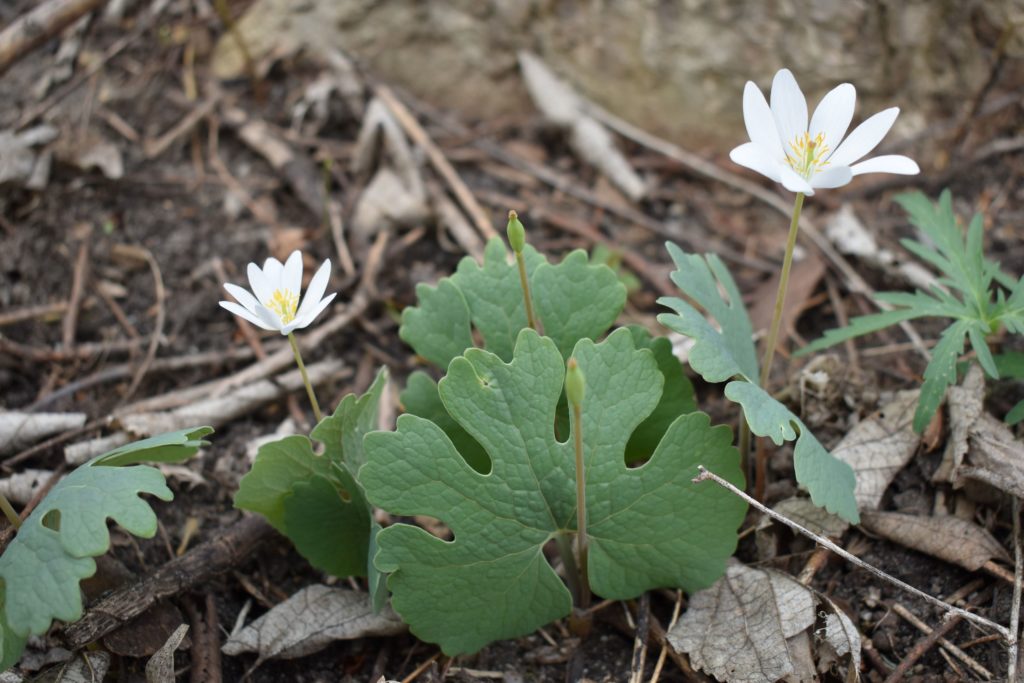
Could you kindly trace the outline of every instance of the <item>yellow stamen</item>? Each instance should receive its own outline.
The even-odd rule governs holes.
[[[812,140],[808,132],[804,132],[788,144],[792,153],[786,153],[786,159],[791,168],[803,177],[808,179],[813,175],[819,172],[829,165],[827,159],[830,149],[825,143],[824,134],[819,132]]]
[[[273,293],[269,301],[265,303],[266,307],[275,313],[280,317],[282,323],[287,324],[294,320],[297,310],[299,300],[299,296],[286,289],[277,289]]]

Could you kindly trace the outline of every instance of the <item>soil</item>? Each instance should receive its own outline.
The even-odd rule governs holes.
[[[331,234],[275,168],[210,115],[155,158],[147,158],[142,144],[171,129],[195,106],[182,95],[183,55],[193,49],[198,65],[220,25],[172,5],[166,16],[80,87],[60,97],[45,119],[84,145],[82,131],[100,132],[123,155],[124,176],[115,180],[77,166],[61,153],[44,188],[33,192],[14,182],[0,189],[0,314],[69,300],[78,251],[86,248],[85,289],[73,330],[74,345],[95,351],[78,355],[61,348],[66,310],[0,326],[0,406],[7,410],[85,411],[91,424],[128,402],[230,374],[253,362],[225,356],[248,345],[235,320],[215,304],[222,298],[220,267],[232,281],[244,282],[244,265],[301,245],[312,263],[337,256]],[[923,176],[895,181],[861,181],[808,201],[808,214],[819,226],[843,203],[849,203],[882,245],[904,255],[897,241],[913,233],[892,195],[915,186],[932,193],[948,184],[960,215],[985,210],[986,250],[1018,277],[1024,270],[1024,156],[1017,150],[968,165],[969,151],[1018,134],[1022,111],[1018,103],[969,122],[962,147],[944,134],[910,140],[906,151],[922,161]],[[452,135],[429,116],[421,121],[499,226],[502,196],[517,199],[532,243],[552,257],[594,243],[562,229],[554,214],[597,229],[640,254],[653,274],[668,272],[663,237],[497,163],[472,144],[479,139],[525,150],[611,203],[625,201],[531,117],[473,123],[470,136]],[[699,252],[725,248],[738,257],[726,259],[750,305],[774,291],[757,262],[781,255],[787,219],[736,191],[714,183],[625,141],[628,157],[653,181],[653,197],[636,207]],[[419,235],[404,231],[391,238],[366,312],[305,359],[340,358],[351,371],[320,389],[330,400],[366,389],[378,364],[387,364],[399,384],[420,363],[398,337],[397,313],[415,301],[415,284],[452,272],[462,253],[427,222]],[[163,531],[151,540],[135,539],[114,530],[112,556],[137,577],[167,562],[191,522],[199,523],[188,548],[215,537],[240,516],[230,502],[239,477],[247,469],[246,448],[255,437],[272,432],[293,412],[280,400],[224,425],[189,468],[204,480],[198,486],[172,478],[173,503],[153,502]],[[579,646],[563,623],[449,662],[448,680],[561,681],[623,681],[629,678],[635,642],[625,615],[637,606],[612,604],[599,611],[592,634]],[[343,642],[298,660],[266,661],[254,669],[255,656],[222,657],[223,680],[267,682],[401,680],[437,653],[437,648],[405,635]],[[897,601],[933,627],[942,617],[936,609],[833,557],[811,584],[846,610],[884,663],[892,668],[923,635],[891,611]],[[246,604],[249,621],[307,584],[328,580],[297,555],[286,540],[276,535],[243,564],[171,602],[179,607],[212,594],[220,628],[229,632]],[[1009,620],[1011,585],[982,573],[971,573],[853,529],[841,544],[883,570],[934,595],[947,595],[978,578],[981,584],[967,598],[977,613],[1004,624]],[[871,413],[886,393],[918,385],[925,363],[891,329],[857,342],[863,348],[892,344],[891,352],[863,356],[844,414],[829,413],[815,429],[828,447],[852,424]],[[300,56],[277,64],[255,89],[247,82],[223,85],[235,105],[284,132],[291,124],[291,107],[321,67]],[[154,277],[138,249],[153,255],[164,283],[166,320],[157,356],[162,359],[219,351],[224,359],[168,372],[154,366],[129,397],[130,376],[92,383],[53,399],[53,393],[125,362],[138,369],[157,318]],[[311,159],[333,154],[332,195],[344,204],[347,218],[366,181],[347,170],[360,120],[336,111],[322,129],[292,150]],[[31,86],[52,68],[56,40],[23,60],[0,79],[0,130],[8,129],[37,102]],[[938,489],[930,482],[938,454],[922,453],[894,480],[882,509],[931,508]],[[786,536],[777,559],[762,563],[752,533],[740,544],[739,560],[799,573],[812,549],[804,540]],[[835,325],[836,312],[821,282],[807,297],[795,334],[806,341]],[[910,671],[916,681],[974,679],[932,647]],[[135,23],[132,17],[115,26],[94,22],[84,35],[84,54],[95,60]],[[719,422],[732,423],[736,416],[720,389],[694,378],[700,406]],[[1009,549],[1008,501],[979,502],[976,514]],[[5,464],[5,473],[62,465],[63,442]],[[1006,650],[999,642],[987,641],[969,647],[970,655],[998,677],[1006,674]],[[269,205],[276,221],[259,220],[210,163],[214,153],[255,202]],[[627,318],[653,323],[657,292],[646,279],[631,297]],[[995,385],[988,407],[999,416],[1024,395],[1020,382]],[[773,458],[774,497],[796,490],[786,450]],[[146,657],[117,656],[109,680],[142,680]],[[854,259],[853,265],[877,289],[904,287],[887,272]],[[671,617],[671,597],[655,591],[650,610],[664,627]],[[1011,70],[998,77],[986,98],[995,99],[1020,87]],[[774,381],[782,385],[808,361],[780,358]],[[331,282],[341,301],[353,297],[361,282],[338,275]],[[986,634],[962,623],[946,636],[961,646]],[[847,315],[873,310],[862,298],[842,292]],[[970,93],[958,93],[944,123],[957,123]],[[694,680],[669,660],[660,681]],[[187,649],[175,656],[181,681],[193,664]],[[874,681],[885,677],[873,658],[865,658],[865,676]],[[440,680],[441,658],[417,680]],[[925,322],[917,328],[927,340],[942,328]],[[61,643],[59,627],[36,650]],[[938,160],[945,144],[956,150],[944,166]],[[135,333],[143,338],[126,352],[123,342]],[[1007,338],[1006,348],[1024,349],[1024,340]],[[726,168],[723,155],[697,149]],[[73,440],[104,433],[102,424]],[[356,249],[356,265],[362,267],[369,256]],[[11,17],[34,3],[22,0]],[[647,672],[659,654],[652,646]],[[305,417],[304,396],[294,402]],[[264,335],[268,350],[279,341]]]

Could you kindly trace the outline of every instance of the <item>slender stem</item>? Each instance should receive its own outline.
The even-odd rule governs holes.
[[[579,566],[579,580],[581,591],[579,607],[587,610],[591,599],[588,579],[588,558],[586,516],[585,477],[582,435],[581,405],[577,403],[572,405],[574,421],[573,427],[576,468],[577,514],[577,554]]]
[[[0,492],[0,509],[11,524],[16,529],[20,528],[22,521],[17,513],[11,505],[7,498]]]
[[[742,411],[739,416],[738,441],[738,447],[741,457],[741,469],[745,477],[749,477],[749,457],[751,442],[751,435],[750,428]]]
[[[322,414],[311,383],[308,377],[306,368],[301,356],[297,342],[293,333],[289,333],[288,337],[294,356],[302,377],[317,423],[322,420]]]
[[[795,200],[778,290],[775,302],[773,317],[767,339],[767,345],[762,364],[760,382],[762,388],[766,388],[777,342],[792,263],[793,256],[799,227],[799,219],[804,199],[804,193],[797,193]]]
[[[944,611],[952,613],[979,626],[996,632],[1009,643],[1011,639],[1009,629],[995,622],[947,603],[888,574],[850,553],[823,536],[818,535],[795,522],[763,505],[720,476],[699,465],[699,475],[692,480],[696,483],[711,480],[741,498],[761,512],[830,550],[846,560],[867,571],[875,576],[896,586],[938,607]]]
[[[527,318],[528,326],[539,333],[540,331],[534,311],[531,292],[526,270],[525,261],[521,252],[516,252],[515,254],[524,300]]]
[[[581,598],[582,592],[579,580],[579,571],[569,536],[564,534],[558,534],[556,538],[557,547],[564,566],[571,593],[575,604],[579,604]]]

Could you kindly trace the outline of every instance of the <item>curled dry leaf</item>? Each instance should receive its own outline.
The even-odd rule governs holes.
[[[604,126],[585,113],[579,96],[550,70],[538,57],[528,52],[519,52],[519,64],[527,88],[535,104],[550,122],[568,132],[569,144],[582,159],[595,167],[632,201],[639,201],[646,193],[646,185],[615,145],[611,135]]]
[[[12,452],[60,432],[78,428],[85,424],[86,417],[85,413],[30,413],[9,411],[0,413],[0,454]]]
[[[175,683],[174,653],[181,643],[190,627],[186,624],[181,624],[170,636],[163,646],[147,662],[145,670],[147,683]]]
[[[984,396],[984,376],[979,366],[972,364],[961,384],[950,387],[946,396],[947,407],[949,415],[950,431],[941,464],[932,477],[933,482],[955,482],[956,476],[968,451],[969,431],[982,413]]]
[[[791,680],[814,680],[819,672],[833,665],[839,657],[851,655],[853,669],[859,668],[860,636],[852,622],[828,600],[781,572],[750,568],[733,561],[722,578],[711,587],[693,595],[688,610],[668,635],[669,642],[677,651],[688,654],[694,667],[724,681],[743,681],[747,683],[772,683],[784,678]]]
[[[889,540],[957,565],[972,571],[979,570],[988,560],[997,559],[1010,562],[1009,555],[1000,543],[985,529],[967,520],[951,516],[928,517],[892,512],[863,512],[862,517],[862,527]]]
[[[392,635],[402,632],[407,628],[388,605],[375,615],[369,596],[365,593],[319,585],[314,585],[303,589],[275,607],[228,640],[222,648],[223,653],[233,656],[248,652],[256,652],[260,662],[274,658],[290,659],[317,652],[337,640],[346,640],[364,637]]]
[[[912,423],[920,392],[914,390],[901,392],[877,412],[854,427],[833,450],[833,455],[852,466],[856,474],[855,496],[859,510],[868,511],[877,509],[884,493],[893,478],[909,461],[916,451],[921,437],[913,432]]]
[[[61,665],[45,672],[35,680],[44,680],[53,683],[93,683],[104,680],[110,664],[110,654],[102,651],[81,651],[74,657]]]

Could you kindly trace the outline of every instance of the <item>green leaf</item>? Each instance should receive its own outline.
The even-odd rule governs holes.
[[[462,259],[455,274],[440,281],[437,287],[418,285],[417,290],[419,305],[404,310],[399,335],[420,355],[441,368],[472,345],[471,325],[478,330],[487,349],[506,360],[510,358],[517,335],[527,324],[521,283],[517,265],[510,261],[502,241],[496,237],[486,245],[483,266],[470,257]],[[552,265],[529,244],[523,252],[537,315],[547,335],[554,340],[565,357],[579,338],[598,338],[613,324],[625,303],[626,292],[611,269],[603,265],[589,265],[585,251],[578,250],[571,253],[558,265]]]
[[[797,481],[810,492],[812,502],[852,523],[859,523],[859,515],[854,492],[856,481],[852,467],[829,453],[795,414],[761,388],[749,382],[733,381],[726,385],[725,394],[729,399],[740,404],[752,432],[758,436],[771,438],[776,445],[796,439],[794,450],[794,465]]]
[[[242,479],[234,500],[235,507],[263,514],[270,524],[292,541],[299,553],[315,567],[336,576],[366,576],[368,569],[367,556],[373,530],[371,509],[354,474],[364,462],[363,437],[375,428],[379,403],[387,378],[387,371],[381,370],[366,393],[360,397],[350,394],[341,401],[334,413],[320,422],[310,435],[323,444],[323,454],[315,453],[310,439],[300,435],[290,436],[261,446],[251,470]]]
[[[0,599],[0,671],[5,671],[18,662],[24,650],[27,641],[27,637],[19,636],[13,632],[7,623],[5,615],[3,613],[3,603]]]
[[[441,400],[436,382],[422,371],[415,371],[408,378],[406,388],[400,395],[400,400],[406,412],[432,421],[446,433],[457,449],[474,469],[483,474],[490,472],[490,461],[482,446],[451,418]]]
[[[926,428],[941,404],[947,388],[957,381],[956,362],[964,349],[965,336],[972,325],[972,321],[961,320],[954,323],[943,331],[939,341],[932,350],[932,357],[925,370],[919,401],[914,417],[913,424],[914,431],[920,434]]]
[[[657,302],[675,310],[677,314],[660,314],[657,319],[668,328],[693,339],[696,343],[689,355],[690,366],[708,382],[722,382],[739,375],[752,382],[758,382],[758,362],[754,345],[752,325],[737,288],[728,270],[715,254],[702,256],[685,253],[673,243],[667,243],[668,250],[677,268],[671,275],[672,281],[689,297],[715,319],[722,330],[716,329],[693,305],[679,298],[662,297]],[[718,287],[725,290],[727,300],[723,300]]]
[[[900,322],[928,315],[909,308],[882,312],[853,318],[847,327],[827,330],[821,338],[796,351],[793,356],[799,357],[826,349],[839,343],[883,329]]]
[[[1005,417],[1005,423],[1012,426],[1024,420],[1024,400],[1021,400],[1009,411]]]
[[[697,405],[692,384],[686,375],[682,365],[673,352],[671,342],[665,337],[654,337],[644,328],[634,325],[627,328],[631,334],[636,348],[646,348],[652,351],[665,382],[660,401],[652,413],[640,425],[632,435],[626,447],[626,463],[640,462],[651,456],[672,422],[680,415],[697,411]]]
[[[4,615],[3,660],[15,657],[19,639],[44,633],[54,619],[73,622],[81,616],[82,608],[79,581],[95,573],[94,557],[107,552],[110,542],[106,521],[110,518],[130,533],[145,538],[153,537],[157,527],[156,515],[139,494],[147,493],[165,501],[174,497],[159,470],[143,465],[123,466],[152,458],[162,462],[177,462],[191,456],[204,442],[198,439],[212,432],[211,428],[193,428],[132,444],[95,458],[62,479],[27,518],[0,559]]]
[[[418,637],[438,643],[448,655],[476,651],[491,641],[525,634],[571,611],[570,593],[544,557],[544,544],[575,531],[575,485],[573,439],[557,441],[553,426],[565,372],[563,357],[553,341],[527,329],[520,333],[511,364],[488,352],[473,348],[452,361],[439,393],[452,418],[484,447],[493,465],[485,476],[469,466],[440,426],[413,415],[400,416],[396,432],[376,432],[366,437],[367,462],[359,476],[370,500],[396,515],[429,515],[444,521],[454,533],[454,541],[441,541],[420,528],[398,523],[379,533],[376,566],[387,573],[394,606]],[[664,379],[650,350],[635,348],[629,330],[618,330],[600,344],[582,339],[572,352],[588,382],[582,411],[590,549],[589,579],[595,594],[614,599],[633,597],[657,586],[678,586],[691,591],[711,584],[721,573],[734,547],[746,505],[719,488],[692,484],[699,463],[738,483],[743,482],[729,428],[710,426],[708,416],[696,412],[673,421],[649,462],[633,470],[623,462],[627,439],[659,403]]]
[[[994,356],[994,360],[996,368],[1000,377],[1005,378],[1024,379],[1024,352],[1008,351]]]

